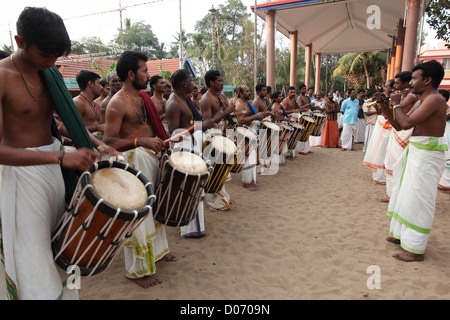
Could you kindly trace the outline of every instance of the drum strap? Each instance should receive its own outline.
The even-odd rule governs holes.
[[[193,114],[195,120],[198,121],[202,121],[203,119],[202,117],[199,113],[197,109],[189,96],[186,96],[186,101]]]
[[[231,127],[235,127],[236,124],[231,116],[231,115],[228,114],[226,117],[229,125],[231,125]],[[220,98],[221,97],[217,96],[218,99],[223,111],[227,110],[226,109],[226,107],[223,102]],[[225,126],[224,130],[225,132],[228,126]]]
[[[148,94],[143,90],[139,92],[139,93],[142,98],[144,102],[151,125],[152,129],[153,129],[156,136],[162,140],[167,140],[168,138],[166,131],[162,123],[159,113],[156,108],[152,100]],[[165,146],[169,149],[169,143]]]
[[[288,118],[289,117],[284,107],[280,104],[280,107],[283,112],[284,117]]]

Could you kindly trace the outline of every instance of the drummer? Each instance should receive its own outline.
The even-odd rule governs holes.
[[[110,145],[114,145],[120,151],[125,152],[126,159],[129,164],[143,173],[146,178],[156,187],[159,179],[159,160],[157,156],[166,146],[164,142],[168,137],[158,112],[149,95],[144,91],[149,83],[147,62],[148,58],[143,54],[135,52],[127,51],[121,55],[117,64],[117,74],[123,83],[123,87],[111,100],[106,111],[104,142]],[[160,261],[176,261],[175,257],[169,253],[169,249],[165,227],[150,217],[143,222],[131,239],[124,244],[126,277],[143,288],[148,288],[160,284],[161,280],[151,277],[156,271],[155,262]]]
[[[284,121],[289,122],[290,118],[282,104],[283,98],[283,96],[281,92],[276,92],[271,95],[272,106],[272,112],[274,113],[276,121]]]
[[[222,93],[224,85],[223,78],[220,72],[216,70],[210,70],[205,75],[205,82],[207,87],[207,91],[202,97],[200,101],[200,106],[204,121],[211,121],[217,125],[217,129],[225,133],[226,129],[230,129],[234,127],[235,123],[231,115],[234,113],[235,105],[228,103]],[[224,186],[220,192],[215,194],[207,194],[205,200],[209,208],[214,211],[231,211],[231,198]],[[230,174],[227,181],[231,181],[231,174]]]
[[[167,102],[166,107],[166,113],[169,131],[170,134],[176,134],[176,131],[180,130],[182,131],[191,128],[195,122],[200,122],[204,125],[183,140],[186,140],[176,144],[173,149],[176,150],[180,149],[188,152],[199,149],[201,150],[204,139],[203,131],[215,126],[214,122],[211,120],[204,122],[194,103],[189,96],[194,88],[194,84],[188,71],[183,68],[173,73],[170,80],[173,88],[173,92]],[[198,207],[198,212],[196,216],[189,225],[181,228],[181,238],[197,238],[205,236],[204,209],[204,191]]]
[[[236,102],[236,117],[239,124],[249,126],[252,131],[258,136],[258,125],[254,122],[265,118],[272,115],[272,113],[268,111],[261,112],[257,112],[255,108],[251,105],[250,100],[252,93],[248,86],[242,85],[237,89],[238,98]],[[256,177],[257,155],[257,150],[253,149],[248,157],[242,172],[243,187],[250,191],[257,191]]]
[[[256,88],[256,97],[253,102],[253,105],[258,112],[262,112],[266,110],[270,107],[269,102],[267,99],[267,86],[264,84],[257,84],[255,90]]]
[[[300,87],[300,94],[298,98],[297,99],[299,105],[302,113],[310,113],[311,109],[314,105],[315,104],[310,101],[310,97],[306,95],[308,91],[305,84],[300,84],[299,89]],[[298,153],[304,155],[311,154],[309,141],[305,142],[300,141],[298,145]],[[294,154],[295,156],[295,151]]]

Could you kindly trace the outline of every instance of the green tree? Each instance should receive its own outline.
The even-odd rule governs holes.
[[[358,53],[350,53],[343,56],[339,59],[339,66],[334,70],[333,77],[344,76],[351,86],[357,88],[367,88],[374,89],[378,87],[382,87],[387,67],[387,52],[362,52]]]
[[[432,0],[429,5],[427,9],[427,22],[431,28],[437,32],[437,38],[446,42],[450,42],[450,0]],[[446,46],[450,48],[450,43]]]
[[[167,54],[164,50],[164,43],[162,46],[161,44],[155,34],[154,34],[150,25],[145,24],[141,21],[134,23],[131,22],[130,18],[125,19],[123,34],[123,40],[124,50],[134,51],[146,54],[150,60],[158,60],[166,58]],[[122,45],[122,36],[119,31],[119,35],[117,36],[115,41],[117,45]]]

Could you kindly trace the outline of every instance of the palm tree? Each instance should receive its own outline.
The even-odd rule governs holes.
[[[334,71],[333,75],[336,77],[342,75],[349,81],[352,86],[357,87],[373,88],[382,86],[384,79],[384,75],[387,68],[387,53],[385,52],[375,51],[377,52],[368,52],[350,53],[343,56],[339,61],[339,66]]]

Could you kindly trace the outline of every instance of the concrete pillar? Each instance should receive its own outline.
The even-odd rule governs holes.
[[[308,44],[305,49],[306,53],[306,60],[305,79],[305,84],[308,89],[311,85],[311,80],[312,54],[312,44]]]
[[[291,43],[291,53],[290,74],[290,86],[297,87],[297,67],[298,47],[298,31],[295,31],[290,33]]]
[[[390,76],[391,72],[391,50],[390,48],[388,52],[387,65],[386,80],[388,80]]]
[[[267,73],[266,78],[267,76],[266,84],[272,87],[275,91],[275,18],[276,14],[275,10],[269,10],[267,17],[267,68]]]
[[[420,8],[420,0],[408,0],[408,11],[406,25],[405,37],[403,54],[402,69],[404,71],[410,71],[414,66],[414,62],[416,54],[417,31],[419,22]]]
[[[388,80],[393,79],[394,77],[395,66],[396,56],[396,37],[393,37],[393,40],[391,52],[391,64],[390,73],[388,76]]]
[[[321,91],[321,62],[322,54],[320,53],[316,53],[316,65],[315,84],[315,93]]]
[[[404,24],[403,19],[400,19],[398,25],[398,31],[396,47],[396,54],[394,70],[394,76],[403,71],[402,69],[403,55],[404,44],[405,36],[405,29],[403,25]]]

